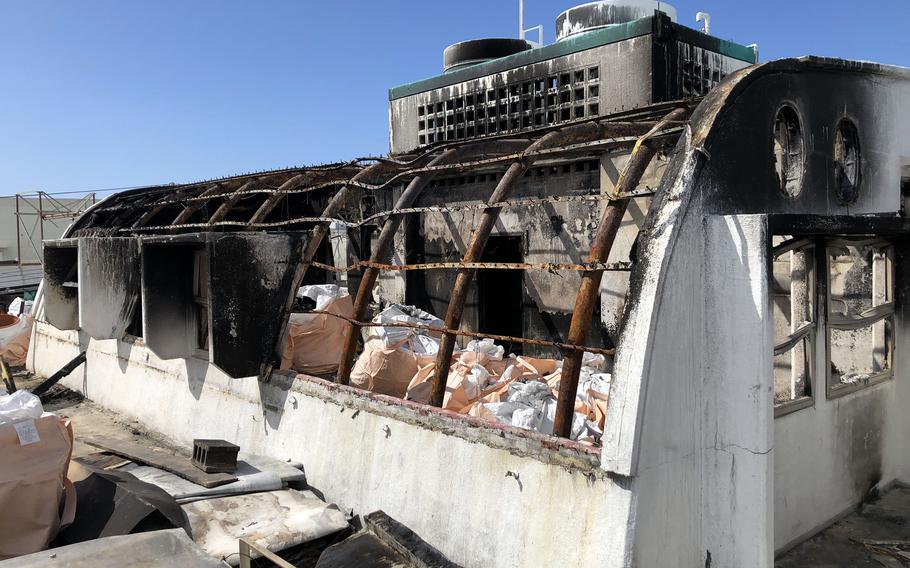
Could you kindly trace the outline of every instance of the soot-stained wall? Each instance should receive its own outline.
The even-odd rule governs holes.
[[[910,142],[905,135],[910,117],[904,111],[910,98],[909,76],[906,71],[869,64],[817,59],[778,61],[740,73],[705,100],[691,121],[694,153],[700,157],[687,191],[700,199],[707,219],[715,215],[767,214],[772,234],[804,236],[881,235],[882,221],[900,223],[900,189],[904,167],[910,160]],[[774,549],[779,550],[805,537],[862,500],[872,487],[908,478],[906,421],[899,410],[906,401],[908,376],[905,365],[906,326],[901,305],[907,274],[900,261],[908,255],[897,241],[894,378],[835,397],[824,392],[829,368],[824,330],[816,338],[814,404],[778,418],[773,422],[774,514]],[[791,171],[792,186],[784,190],[776,172],[774,124],[780,108],[793,108],[798,121],[802,163]],[[844,199],[836,162],[838,126],[848,120],[856,129],[859,150],[857,187],[854,200]],[[760,417],[739,417],[755,424],[773,410],[768,406]],[[820,329],[825,330],[824,309],[818,312]],[[771,376],[760,386],[771,389]],[[658,203],[658,208],[669,208],[671,203]]]
[[[519,237],[521,244],[521,258],[507,260],[531,263],[572,263],[585,262],[602,214],[604,201],[589,200],[547,203],[503,208],[491,237]],[[521,336],[565,342],[581,277],[578,271],[551,271],[525,270],[521,280]],[[410,262],[460,262],[482,213],[480,209],[425,214],[409,218],[396,243],[397,260]],[[604,157],[605,168],[597,158],[532,168],[512,192],[511,199],[577,196],[610,190],[628,155],[626,151]],[[380,299],[384,302],[403,300],[423,308],[440,317],[445,315],[457,271],[447,270],[408,271],[405,276],[390,277],[381,283]],[[426,190],[418,202],[419,206],[437,205],[456,206],[483,203],[489,198],[500,176],[490,173],[439,180]],[[589,345],[612,347],[628,285],[628,272],[616,271],[605,274],[601,303],[592,316],[596,321],[589,339]],[[647,210],[649,197],[634,199],[624,220],[609,262],[627,262],[637,229]],[[463,329],[481,332],[479,285],[475,277],[464,310]],[[560,357],[557,349],[524,345],[524,354]],[[645,186],[662,170],[662,159],[658,159],[642,181]],[[507,278],[505,272],[494,270],[490,278]],[[513,300],[511,296],[500,299],[504,302]]]

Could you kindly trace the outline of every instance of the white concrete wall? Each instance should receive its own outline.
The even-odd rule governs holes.
[[[637,294],[630,302],[615,361],[615,379],[608,411],[602,463],[608,471],[631,477],[633,496],[627,538],[630,566],[770,566],[773,558],[772,529],[772,421],[771,328],[766,275],[766,223],[762,216],[703,217],[701,195],[693,195],[691,183],[703,157],[689,151],[672,171],[640,239],[640,264],[632,275]]]
[[[622,566],[623,541],[616,541],[615,518],[626,516],[630,494],[598,467],[596,456],[571,450],[571,443],[555,450],[551,440],[546,448],[535,437],[468,425],[443,413],[419,413],[415,408],[323,384],[276,375],[272,384],[259,383],[255,378],[232,380],[200,359],[162,361],[140,343],[90,340],[76,332],[62,332],[42,323],[36,324],[30,363],[38,374],[51,374],[79,352],[80,344],[87,348],[87,362],[63,382],[93,400],[189,448],[193,438],[225,438],[245,449],[303,462],[309,483],[325,494],[325,498],[362,515],[380,509],[406,525],[453,560],[466,567],[591,566]]]
[[[646,376],[641,378],[643,401],[634,488],[637,501],[634,535],[634,559],[638,566],[703,566],[710,559],[710,566],[769,567],[773,557],[771,535],[773,526],[771,337],[765,273],[765,222],[762,216],[710,217],[702,221],[697,211],[688,211],[667,263],[664,281],[651,321],[652,337],[648,344]]]

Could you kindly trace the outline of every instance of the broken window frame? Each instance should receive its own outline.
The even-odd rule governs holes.
[[[800,323],[786,338],[774,344],[772,362],[778,356],[788,354],[792,357],[799,356],[798,346],[803,345],[804,370],[807,394],[788,400],[774,403],[774,414],[775,418],[814,406],[816,388],[816,339],[818,331],[818,308],[820,301],[817,283],[817,260],[819,247],[814,239],[801,237],[788,238],[778,245],[772,247],[770,258],[772,266],[768,272],[772,287],[774,283],[773,261],[783,255],[795,252],[812,252],[807,256],[806,267],[806,310],[808,318]],[[772,391],[774,389],[772,369]],[[790,293],[792,303],[792,283]],[[773,315],[773,298],[771,301]],[[791,303],[791,314],[793,308]]]
[[[193,356],[210,361],[211,335],[211,319],[210,306],[207,287],[208,283],[208,252],[204,250],[196,250],[194,254],[192,290],[193,294],[193,308],[192,319],[194,332],[193,337]],[[205,348],[200,346],[200,328],[204,324],[206,336]],[[203,314],[205,318],[204,322],[200,319]]]
[[[839,237],[826,240],[824,251],[825,281],[825,349],[826,397],[831,400],[875,385],[893,378],[895,320],[895,301],[894,270],[895,248],[890,240],[874,237]],[[873,306],[858,317],[834,317],[833,295],[830,290],[832,264],[831,249],[839,245],[879,247],[885,253],[881,266],[885,272],[877,278],[875,259],[877,253],[873,253],[872,298]],[[872,375],[867,379],[851,383],[836,382],[831,369],[832,363],[831,334],[833,330],[853,330],[876,326],[876,324],[890,325],[890,333],[884,331],[884,353],[885,369]],[[874,304],[883,294],[884,300],[878,304]],[[876,347],[873,342],[872,351],[874,356]]]

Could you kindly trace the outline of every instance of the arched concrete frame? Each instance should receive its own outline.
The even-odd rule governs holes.
[[[776,550],[815,531],[862,498],[870,480],[879,486],[908,478],[910,422],[899,408],[910,396],[899,350],[896,356],[894,381],[868,389],[849,401],[841,399],[774,420],[768,254],[771,233],[784,227],[818,234],[859,232],[900,234],[910,226],[897,217],[901,207],[901,172],[910,157],[907,104],[910,100],[910,73],[904,69],[818,58],[777,61],[737,72],[706,97],[693,116],[664,177],[639,236],[638,255],[617,349],[601,465],[613,475],[628,479],[629,495],[617,490],[613,498],[627,502],[625,522],[612,519],[624,532],[625,565],[770,566]],[[781,193],[775,175],[772,147],[773,117],[784,100],[798,110],[807,147],[802,189],[795,198]],[[863,150],[862,183],[857,200],[847,205],[834,198],[832,147],[837,123],[846,114],[856,122]],[[851,442],[857,428],[874,434],[870,449]],[[880,421],[873,425],[861,419],[872,407]],[[898,306],[898,351],[902,343],[900,310]],[[818,446],[800,434],[808,429]]]

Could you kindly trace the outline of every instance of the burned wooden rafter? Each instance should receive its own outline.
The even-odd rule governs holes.
[[[476,142],[460,147],[445,150],[430,162],[429,166],[442,165],[456,161],[460,158],[486,155],[498,152],[506,153],[524,150],[532,143],[528,140],[520,140],[502,141],[495,140]],[[394,237],[403,219],[403,215],[395,215],[388,218],[383,226],[370,259],[374,262],[384,262],[390,253]],[[373,289],[380,271],[374,268],[367,268],[364,272],[359,286],[354,305],[355,320],[363,320],[366,315]],[[347,385],[353,364],[360,327],[353,325],[347,332],[336,378],[337,382]],[[434,177],[434,172],[416,175],[393,206],[397,209],[410,207]]]
[[[139,219],[118,229],[131,235],[202,231],[182,236],[200,238],[207,233],[234,227],[246,233],[222,233],[234,248],[254,245],[236,238],[251,231],[288,230],[310,224],[306,239],[279,243],[255,243],[270,249],[266,257],[287,256],[287,270],[267,276],[276,283],[269,305],[277,317],[257,334],[258,340],[239,346],[233,338],[219,336],[220,352],[248,356],[254,343],[263,358],[242,363],[236,356],[214,362],[234,376],[255,373],[267,375],[282,346],[296,290],[311,266],[335,272],[365,269],[355,300],[355,308],[335,379],[342,384],[349,380],[361,328],[372,326],[367,315],[373,289],[382,270],[459,270],[446,315],[439,360],[450,359],[458,336],[555,347],[567,353],[560,388],[556,434],[562,435],[567,424],[564,407],[573,401],[582,353],[612,354],[613,350],[586,345],[588,330],[593,311],[600,276],[604,270],[630,270],[629,263],[607,263],[610,245],[629,199],[654,193],[633,191],[657,150],[677,141],[692,105],[687,104],[668,115],[631,121],[611,119],[592,120],[554,128],[535,138],[495,138],[433,147],[418,156],[404,160],[370,159],[371,164],[356,161],[324,168],[284,170],[174,188],[155,188],[151,195],[133,194],[111,202],[99,220]],[[584,273],[567,343],[462,331],[460,326],[466,292],[478,269],[573,270]],[[610,201],[587,263],[483,263],[479,259],[502,208],[570,201]],[[395,264],[388,262],[393,240],[405,216],[412,213],[449,212],[458,210],[482,210],[482,216],[461,262]],[[560,195],[509,200],[510,192],[529,169],[594,155],[619,148],[634,149],[614,194]],[[421,206],[413,205],[436,176],[478,171],[504,173],[486,203]],[[355,228],[378,221],[384,224],[370,259],[345,266],[330,266],[313,260],[333,221]],[[400,188],[408,183],[392,209],[350,218],[347,207],[361,192]],[[326,204],[319,216],[298,216],[307,210],[298,196],[337,189],[322,198]],[[431,403],[442,403],[449,365],[437,363]],[[170,205],[174,213],[171,223],[151,226],[149,221]],[[207,247],[222,274],[228,260],[225,249]],[[222,203],[207,220],[196,214],[214,201]],[[283,200],[287,204],[279,217],[274,212]],[[244,199],[243,211],[233,209]],[[239,284],[236,278],[222,286]],[[257,266],[263,263],[257,252]],[[243,295],[238,288],[235,300]]]
[[[216,183],[207,189],[198,196],[201,200],[195,200],[191,202],[184,203],[184,208],[177,216],[171,224],[171,232],[177,232],[175,227],[184,223],[192,217],[198,210],[204,206],[208,199],[219,196],[230,191],[230,187],[220,183]],[[201,198],[205,198],[203,201]]]
[[[608,196],[599,193],[595,194],[549,196],[541,198],[523,198],[492,203],[466,204],[447,206],[438,205],[393,209],[379,212],[356,221],[347,220],[340,217],[326,216],[325,212],[316,217],[308,216],[292,218],[280,221],[253,223],[245,221],[220,221],[211,225],[201,222],[176,225],[147,226],[140,229],[122,229],[121,232],[154,232],[171,229],[203,229],[211,227],[250,227],[258,229],[273,229],[306,223],[336,223],[352,228],[375,224],[376,221],[392,215],[414,213],[449,213],[461,211],[483,210],[494,206],[500,208],[587,201],[594,202],[609,200]],[[629,193],[628,197],[633,198],[654,196],[654,191],[649,189]],[[356,188],[353,183],[349,187]]]
[[[265,220],[268,216],[283,199],[287,197],[288,192],[298,186],[306,186],[311,185],[321,179],[326,174],[318,172],[307,172],[294,177],[272,192],[248,220],[248,231],[252,226]],[[345,168],[338,171],[329,176],[331,182],[339,182],[351,177],[352,171]],[[358,175],[365,170],[359,169],[354,176]]]
[[[635,133],[654,125],[653,121],[630,122],[612,119],[584,122],[561,128],[552,132],[591,132],[609,125],[617,130],[628,129],[632,134],[622,138],[600,139],[582,136],[576,139],[568,139],[562,144],[535,150],[478,152],[468,159],[457,160],[444,164],[426,164],[440,151],[438,147],[409,160],[365,158],[338,165],[252,174],[205,183],[155,188],[151,191],[119,196],[110,203],[103,203],[76,227],[77,234],[102,234],[111,229],[121,234],[134,232],[171,234],[188,229],[212,230],[218,227],[239,227],[243,230],[267,230],[305,223],[319,223],[338,220],[350,225],[369,223],[381,217],[397,214],[397,209],[354,222],[322,217],[302,216],[272,221],[267,220],[279,203],[290,196],[341,188],[371,190],[390,189],[421,174],[447,174],[488,169],[495,171],[520,159],[533,159],[537,163],[595,154],[614,148],[632,145],[636,139]],[[266,196],[248,219],[226,220],[229,214],[243,198],[257,195]],[[360,165],[367,161],[385,165],[383,171],[391,172],[374,183],[357,175],[367,167]],[[504,137],[466,143],[460,147],[473,147],[479,143],[491,148],[504,148],[516,143],[516,139]],[[204,206],[219,198],[224,200],[208,219],[192,223],[187,221]],[[172,220],[151,227],[148,223],[170,205],[181,206]],[[660,134],[668,140],[674,140],[678,134],[671,128]],[[680,128],[678,122],[671,127]]]
[[[354,361],[360,327],[355,323],[346,332],[345,341],[336,376],[336,382],[343,384],[348,384]],[[363,320],[366,315],[373,289],[379,274],[379,269],[369,268],[364,271],[354,302],[354,321]],[[370,260],[383,262],[390,252],[395,234],[403,219],[401,216],[392,216],[387,219],[383,227]],[[422,191],[434,177],[432,173],[417,175],[410,183],[395,203],[396,208],[410,207]],[[445,151],[431,161],[430,165],[445,163],[458,155],[458,151],[454,149]]]
[[[209,218],[206,225],[210,227],[224,218],[234,207],[244,194],[248,190],[263,182],[262,178],[255,178],[245,183],[235,191],[231,193]]]

